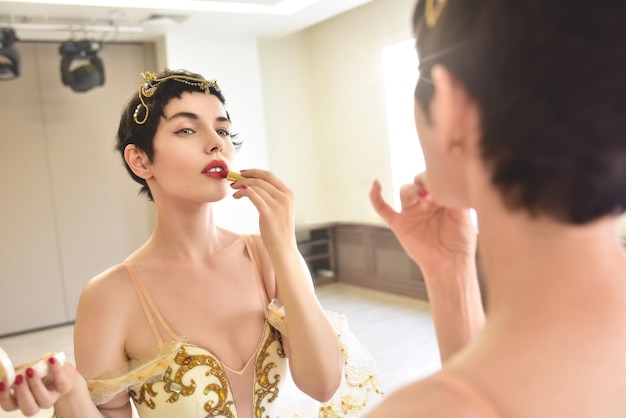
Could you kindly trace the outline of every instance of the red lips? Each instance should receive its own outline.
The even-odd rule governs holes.
[[[224,161],[220,160],[213,160],[202,170],[202,174],[204,174],[212,178],[221,179],[225,178],[228,172],[228,166]]]

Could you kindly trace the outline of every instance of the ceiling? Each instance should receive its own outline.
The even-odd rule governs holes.
[[[250,35],[262,37],[277,37],[300,30],[367,3],[371,0],[151,0],[0,0],[0,28],[13,28],[19,40],[55,41],[73,39],[92,39],[110,42],[140,41],[153,40],[166,33],[179,31],[225,35]]]

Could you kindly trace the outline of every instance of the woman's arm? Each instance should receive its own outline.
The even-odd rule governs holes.
[[[301,390],[318,401],[327,401],[333,396],[340,384],[342,375],[342,358],[337,335],[326,314],[316,297],[310,273],[297,247],[293,212],[294,194],[273,173],[255,169],[242,172],[246,179],[238,181],[232,186],[239,190],[234,194],[234,198],[248,197],[259,211],[259,219],[262,242],[266,252],[265,259],[269,258],[276,282],[278,299],[284,307],[288,330],[288,338],[284,338],[285,349],[289,357],[289,364],[294,381]]]
[[[418,175],[412,184],[404,185],[401,189],[402,210],[398,213],[382,199],[380,183],[375,182],[370,193],[371,204],[394,233],[409,256],[419,265],[425,280],[438,340],[442,362],[444,362],[462,348],[482,329],[485,320],[476,270],[476,233],[472,224],[469,211],[445,208],[433,201],[424,184],[424,176]]]
[[[316,296],[308,267],[296,247],[272,256],[268,251],[275,274],[277,289],[277,298],[284,307],[288,331],[288,336],[283,341],[289,360],[293,379],[300,389],[319,401],[327,401],[334,395],[341,381],[343,362],[338,341],[338,336]]]

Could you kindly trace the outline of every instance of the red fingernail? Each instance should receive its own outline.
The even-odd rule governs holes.
[[[4,382],[0,382],[0,392],[4,392],[6,388],[6,384]]]
[[[49,363],[50,364],[54,364],[56,363],[56,359],[53,357],[51,357],[48,359]]]
[[[418,190],[418,195],[423,198],[424,196],[425,198],[428,194],[428,193],[425,189],[422,188]]]
[[[23,375],[20,374],[16,376],[15,380],[15,384],[18,385],[22,383],[24,379]]]
[[[33,369],[31,368],[27,368],[26,373],[27,377],[32,378],[34,377],[34,373],[35,374]]]
[[[243,184],[242,187],[242,189],[246,189],[249,187],[247,185]]]

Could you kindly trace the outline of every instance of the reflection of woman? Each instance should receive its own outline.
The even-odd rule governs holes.
[[[415,119],[428,171],[402,190],[403,209],[397,214],[382,200],[378,183],[370,192],[374,206],[394,231],[408,253],[421,265],[427,280],[444,360],[441,371],[392,393],[367,417],[487,417],[616,418],[626,416],[626,327],[626,255],[616,232],[617,216],[626,206],[626,40],[622,34],[626,13],[625,2],[507,1],[419,0],[413,19],[421,71],[415,94]],[[479,251],[488,291],[488,318],[483,326],[474,274],[466,274],[473,250],[470,223],[462,208],[476,208],[479,234]]]
[[[144,82],[123,111],[116,144],[133,179],[142,185],[142,191],[155,203],[157,218],[152,237],[121,264],[112,267],[89,282],[81,295],[75,327],[75,352],[78,372],[71,366],[52,365],[54,382],[46,385],[32,370],[20,377],[12,392],[5,386],[0,396],[1,407],[8,410],[19,408],[27,415],[55,403],[57,417],[94,416],[131,417],[131,398],[141,417],[219,417],[312,416],[320,410],[341,412],[340,407],[348,405],[347,414],[359,411],[371,390],[376,390],[373,364],[365,352],[363,367],[351,362],[358,360],[358,352],[345,353],[359,344],[352,341],[340,317],[325,312],[317,300],[307,268],[296,246],[293,216],[293,193],[272,173],[257,169],[246,170],[244,179],[231,183],[224,178],[234,157],[236,145],[224,98],[216,82],[188,72],[167,70],[160,74],[144,73]],[[259,211],[260,236],[242,236],[214,225],[211,205],[228,195],[229,186],[235,189],[234,198],[249,198]]]

